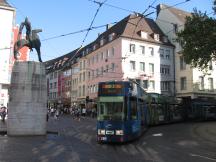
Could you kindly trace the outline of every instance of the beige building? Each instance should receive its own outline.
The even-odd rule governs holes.
[[[187,98],[193,99],[194,98],[215,98],[216,96],[216,89],[215,91],[216,83],[216,69],[215,62],[209,63],[213,65],[210,68],[207,72],[201,71],[195,68],[191,68],[191,66],[186,64],[185,65],[184,59],[181,54],[181,46],[175,41],[176,37],[176,33],[184,28],[185,18],[186,16],[190,16],[191,14],[185,11],[180,10],[172,7],[170,8],[165,5],[161,4],[157,6],[157,17],[156,22],[158,25],[162,30],[168,37],[171,42],[175,45],[175,73],[176,97]]]

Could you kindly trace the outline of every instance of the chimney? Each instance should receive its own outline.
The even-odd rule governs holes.
[[[106,26],[106,30],[110,29],[112,26],[112,24],[107,24]]]
[[[160,4],[156,6],[157,15],[157,17],[159,13],[163,7],[163,6],[164,5]]]

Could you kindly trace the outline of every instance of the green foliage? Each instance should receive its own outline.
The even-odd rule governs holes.
[[[184,57],[186,63],[191,65],[192,67],[196,67],[200,69],[207,69],[209,66],[209,62],[215,60],[216,58],[216,21],[214,18],[210,17],[205,13],[201,13],[201,12],[194,9],[194,12],[191,17],[186,17],[186,20],[184,30],[181,31],[177,33],[177,42],[181,43],[182,49],[182,53]],[[216,4],[216,0],[215,1],[214,3]]]

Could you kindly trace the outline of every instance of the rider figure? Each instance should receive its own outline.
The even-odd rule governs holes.
[[[26,17],[24,22],[21,23],[19,30],[19,37],[22,33],[23,28],[25,25],[26,31],[26,40],[28,40],[30,44],[30,49],[32,52],[31,40],[32,42],[31,37],[31,33],[32,31],[31,24],[27,17]]]

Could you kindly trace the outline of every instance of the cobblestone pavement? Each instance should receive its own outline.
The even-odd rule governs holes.
[[[212,162],[216,161],[216,122],[192,123],[184,123],[159,126],[150,128],[139,140],[121,145],[105,144],[98,144],[96,141],[96,120],[88,117],[80,120],[82,121],[74,120],[71,116],[67,115],[66,116],[62,116],[57,120],[51,117],[47,125],[48,131],[47,136],[34,136],[10,137],[3,135],[0,136],[0,162],[78,162],[134,162],[132,161],[141,162],[191,162]]]

